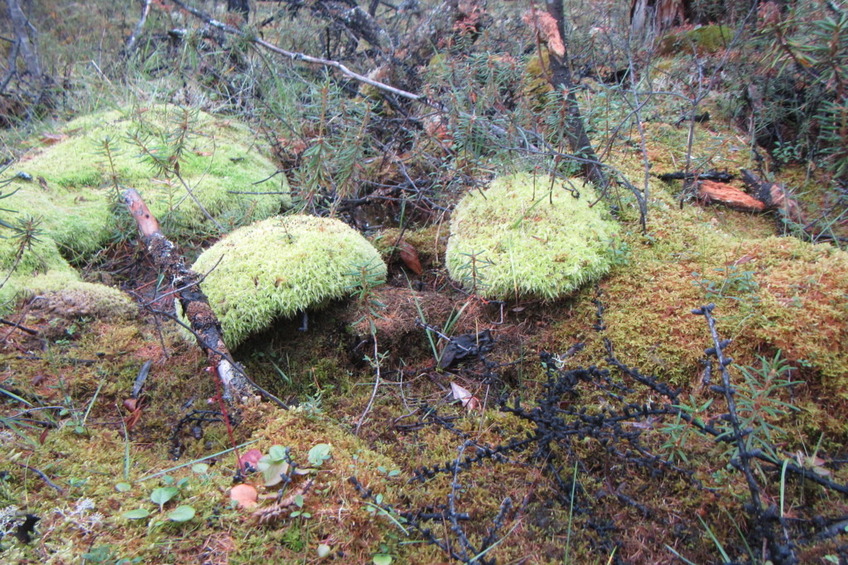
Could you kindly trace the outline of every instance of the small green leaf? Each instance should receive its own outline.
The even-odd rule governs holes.
[[[191,467],[192,471],[198,474],[206,474],[210,468],[208,464],[204,463],[197,463]]]
[[[295,518],[301,515],[301,511],[297,510],[299,511],[293,511],[290,515],[291,518]]]
[[[288,449],[282,446],[274,445],[269,450],[268,456],[271,461],[279,463],[280,462],[286,462],[288,458]]]
[[[373,557],[373,565],[390,565],[393,561],[392,555],[387,554],[375,554]]]
[[[320,466],[331,457],[330,453],[332,448],[330,444],[320,443],[311,448],[308,454],[308,460],[310,464],[316,467]]]
[[[262,472],[265,482],[265,486],[270,487],[277,485],[282,481],[282,475],[288,474],[290,470],[290,465],[284,461],[279,462],[275,462],[269,459],[265,455],[257,464],[257,468]]]
[[[123,516],[124,518],[132,520],[142,519],[146,518],[150,516],[149,510],[142,508],[132,510],[124,513]]]
[[[175,487],[160,487],[153,490],[149,499],[156,504],[159,505],[160,509],[168,502],[175,497],[179,493],[179,489]]]
[[[330,546],[326,544],[320,544],[317,548],[316,552],[318,557],[322,559],[327,557],[332,551]]]
[[[194,518],[196,513],[195,509],[193,507],[186,505],[181,505],[176,508],[168,514],[168,519],[174,522],[186,522]]]
[[[121,482],[115,485],[115,489],[119,492],[121,492],[121,493],[130,491],[132,488],[131,483]]]

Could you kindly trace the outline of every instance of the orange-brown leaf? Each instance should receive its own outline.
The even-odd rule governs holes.
[[[420,262],[417,251],[414,246],[404,240],[400,240],[397,245],[400,258],[407,267],[417,275],[421,275],[423,272],[423,268]]]

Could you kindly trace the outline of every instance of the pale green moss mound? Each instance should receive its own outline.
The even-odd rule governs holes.
[[[226,342],[231,347],[238,345],[251,333],[269,327],[275,318],[287,317],[328,300],[345,296],[364,282],[384,282],[386,275],[386,266],[373,246],[357,232],[338,220],[301,215],[271,218],[234,231],[199,256],[192,269],[200,273],[208,273],[201,285],[222,325]]]
[[[67,317],[92,316],[99,318],[129,318],[138,310],[133,301],[125,294],[117,289],[101,284],[82,281],[76,271],[66,264],[65,268],[53,269],[46,273],[33,276],[23,276],[16,273],[0,289],[0,312],[4,313],[10,310],[16,300],[21,297],[41,296],[45,303],[40,305],[41,309],[54,310]]]
[[[17,227],[28,222],[37,224],[34,239],[24,246],[13,230],[2,228],[0,235],[0,282],[12,273],[0,290],[0,312],[5,313],[22,294],[65,289],[98,296],[109,293],[109,300],[94,302],[120,310],[130,303],[117,291],[108,292],[104,287],[81,282],[68,262],[82,261],[99,251],[120,226],[115,211],[118,191],[114,185],[137,188],[168,234],[177,230],[214,231],[197,202],[226,230],[274,215],[291,203],[284,175],[276,175],[276,166],[255,147],[255,136],[247,126],[199,112],[165,104],[144,109],[131,109],[102,112],[72,120],[58,133],[42,139],[52,144],[35,150],[7,170],[5,175],[18,174],[2,189],[5,196],[0,202],[0,222]],[[176,176],[156,167],[152,156],[178,163],[180,174],[194,195],[193,199]],[[70,287],[36,285],[39,275],[66,280]],[[275,194],[235,194],[231,192],[271,193]]]
[[[494,180],[485,192],[472,191],[462,199],[452,215],[451,234],[446,253],[446,261],[450,276],[478,294],[492,298],[513,298],[517,296],[532,296],[548,299],[560,297],[591,281],[596,280],[609,271],[612,263],[611,240],[619,228],[615,222],[606,218],[600,203],[590,207],[598,198],[591,186],[578,180],[551,183],[550,177],[522,173]],[[575,189],[579,194],[578,199],[572,194]]]
[[[25,173],[3,189],[5,193],[18,191],[2,201],[1,219],[11,224],[25,216],[42,217],[42,228],[46,236],[56,242],[64,257],[86,256],[98,250],[114,230],[116,224],[112,209],[117,192],[112,183],[113,170],[120,187],[136,187],[164,227],[192,229],[209,225],[208,221],[179,179],[156,169],[151,154],[166,160],[174,155],[181,174],[195,197],[212,216],[227,229],[279,213],[281,207],[289,207],[288,186],[283,175],[275,175],[277,167],[257,149],[254,135],[247,126],[198,111],[181,109],[170,104],[148,108],[107,111],[75,119],[64,126],[52,145],[34,151],[21,162],[13,165],[8,173]],[[231,192],[273,192],[277,194],[235,194]],[[177,145],[183,148],[175,155]],[[108,140],[109,152],[103,145]]]

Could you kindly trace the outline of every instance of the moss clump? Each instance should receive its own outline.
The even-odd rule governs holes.
[[[251,333],[269,327],[275,318],[289,316],[330,299],[339,298],[365,283],[384,282],[386,275],[386,266],[373,246],[358,233],[338,220],[301,215],[271,218],[234,231],[198,257],[193,267],[195,271],[207,274],[202,287],[222,325],[227,344],[234,348]]]
[[[93,254],[107,240],[116,224],[111,208],[117,193],[113,183],[138,189],[153,212],[166,227],[197,228],[208,222],[195,199],[227,229],[278,213],[281,207],[290,205],[286,182],[281,189],[274,164],[256,150],[252,132],[246,126],[201,112],[169,105],[160,105],[149,108],[106,111],[78,118],[65,125],[54,144],[34,151],[14,167],[25,176],[15,177],[6,191],[17,191],[4,200],[0,218],[9,223],[26,216],[39,217],[44,234],[56,242],[65,257]],[[179,165],[180,175],[191,189],[193,199],[175,174],[156,167],[153,157]],[[262,195],[234,194],[230,191],[277,193]],[[274,178],[255,187],[256,181]]]
[[[605,217],[600,204],[590,207],[598,199],[591,186],[575,180],[551,182],[550,178],[521,173],[494,180],[485,192],[472,192],[465,196],[455,209],[451,223],[451,234],[446,253],[446,263],[451,276],[483,296],[494,298],[529,296],[552,299],[565,295],[589,281],[596,280],[609,271],[613,256],[610,242],[618,229],[617,224]]]
[[[33,234],[25,240],[10,230],[4,230],[0,239],[0,280],[13,273],[0,290],[0,311],[5,313],[22,293],[66,290],[76,292],[71,301],[78,304],[82,295],[90,296],[92,311],[105,313],[110,305],[125,313],[129,303],[121,293],[81,281],[68,262],[81,261],[95,253],[110,239],[118,223],[115,209],[116,185],[136,187],[168,233],[178,228],[195,230],[209,223],[197,202],[226,229],[278,213],[281,207],[291,205],[284,177],[275,177],[276,166],[255,150],[252,132],[245,126],[200,112],[161,104],[150,108],[107,111],[82,117],[67,123],[60,133],[50,137],[53,144],[33,151],[15,167],[17,174],[5,188],[0,221]],[[154,157],[178,165],[180,174],[192,191],[193,199],[173,172],[154,166]],[[282,191],[277,180],[254,186],[254,182],[272,178],[283,178]],[[232,194],[231,191],[276,193],[262,195]]]
[[[75,271],[52,271],[26,281],[26,293],[38,294],[45,303],[42,307],[60,313],[66,317],[93,316],[99,319],[110,319],[129,318],[137,312],[136,304],[124,293],[117,289],[101,284],[82,281]]]
[[[694,48],[699,54],[714,53],[727,47],[734,35],[733,29],[723,25],[708,25],[692,29],[672,32],[661,39],[659,51],[661,55],[673,55],[682,51],[691,53]]]
[[[31,245],[23,245],[14,237],[0,238],[0,267],[2,274],[0,289],[0,313],[4,314],[10,311],[17,299],[26,295],[40,295],[58,310],[74,311],[79,315],[95,315],[105,317],[123,317],[131,315],[136,309],[128,296],[116,289],[100,284],[85,282],[60,254],[55,242],[44,237],[31,241]]]

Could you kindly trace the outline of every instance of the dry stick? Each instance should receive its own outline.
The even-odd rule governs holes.
[[[753,523],[754,534],[763,539],[764,556],[781,557],[779,563],[798,563],[785,529],[783,540],[776,540],[777,533],[767,525],[774,519],[763,505],[760,487],[751,468],[751,462],[756,456],[755,450],[750,450],[744,441],[750,430],[743,430],[739,418],[735,400],[736,389],[731,385],[728,367],[733,360],[725,355],[724,349],[730,344],[730,340],[721,340],[716,327],[716,321],[712,314],[716,304],[711,303],[693,310],[692,314],[705,316],[714,346],[706,350],[707,356],[714,356],[717,360],[722,382],[721,386],[713,386],[712,389],[724,395],[727,407],[727,417],[733,432],[728,439],[735,443],[739,460],[738,464],[730,463],[741,471],[746,480],[750,495],[750,504],[745,507]],[[783,526],[782,518],[777,518],[778,523]],[[766,542],[771,542],[772,546],[767,548]],[[780,556],[785,550],[786,556]]]
[[[144,4],[143,4],[141,16],[129,38],[126,43],[125,52],[127,55],[131,54],[134,49],[138,39],[142,32],[146,22],[147,17],[148,17],[151,5],[151,0],[143,0]]]
[[[177,252],[177,247],[161,233],[158,222],[135,189],[128,189],[122,193],[122,199],[136,222],[140,233],[154,264],[165,273],[173,287],[179,289],[177,296],[202,349],[206,353],[210,369],[216,371],[223,385],[224,397],[228,402],[238,402],[244,397],[249,397],[252,393],[249,381],[244,374],[233,362],[223,338],[221,326],[199,285],[200,276],[185,265],[185,261]]]
[[[236,35],[252,43],[263,47],[273,52],[289,58],[293,60],[330,67],[337,69],[345,75],[357,81],[395,95],[415,101],[424,101],[424,96],[399,89],[357,73],[338,61],[310,56],[302,53],[285,50],[261,39],[248,34],[241,30],[213,18],[201,10],[188,6],[180,0],[171,0],[174,4],[202,20],[207,24],[228,33]]]
[[[374,357],[375,381],[373,389],[367,405],[357,423],[354,434],[358,435],[361,427],[362,426],[374,403],[378,389],[381,383],[381,370],[378,347],[378,343],[376,339],[376,335],[374,335]]]

